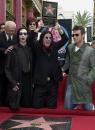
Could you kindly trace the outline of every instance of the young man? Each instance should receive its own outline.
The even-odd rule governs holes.
[[[86,43],[85,44],[84,38],[85,40],[85,31],[83,27],[81,26],[75,26],[73,29],[73,37],[74,43],[70,44],[68,47],[68,56],[67,54],[65,65],[63,67],[64,72],[69,68],[68,80],[67,85],[65,99],[65,103],[64,107],[67,109],[73,109],[78,106],[80,105],[78,104],[83,104],[85,110],[94,110],[94,106],[92,102],[92,96],[91,85],[92,83],[95,79],[95,50]]]

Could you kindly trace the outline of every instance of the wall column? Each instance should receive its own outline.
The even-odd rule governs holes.
[[[33,18],[34,17],[33,10],[31,7],[29,10],[28,8],[27,16],[27,20],[29,18]]]
[[[6,0],[0,0],[0,23],[2,23],[6,21]]]
[[[17,29],[21,27],[22,27],[22,0],[14,0],[14,10],[15,16],[15,20],[17,27]]]

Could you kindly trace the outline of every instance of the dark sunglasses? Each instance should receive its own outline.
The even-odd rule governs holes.
[[[30,25],[34,25],[35,26],[37,24],[33,23],[28,24]]]
[[[26,31],[25,33],[23,32],[24,33],[20,32],[19,35],[27,35]]]
[[[52,39],[52,37],[44,37],[47,39]]]
[[[72,34],[72,37],[76,36],[77,37],[80,35],[78,34]]]

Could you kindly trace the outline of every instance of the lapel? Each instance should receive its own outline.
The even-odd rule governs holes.
[[[7,37],[5,32],[3,32],[3,36],[2,34],[3,37],[1,38],[5,41],[7,41]]]

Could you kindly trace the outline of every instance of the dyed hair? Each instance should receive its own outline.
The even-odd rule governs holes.
[[[35,22],[36,25],[36,20],[37,22],[36,18],[29,18],[28,20],[27,18],[26,25],[27,29],[28,29],[30,24],[33,22]]]

